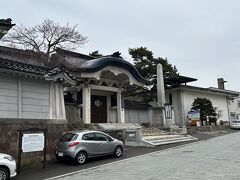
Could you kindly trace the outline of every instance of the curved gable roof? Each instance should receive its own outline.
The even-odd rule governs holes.
[[[138,71],[135,66],[130,63],[126,61],[121,58],[113,57],[103,57],[97,59],[89,60],[85,62],[81,65],[81,71],[89,73],[96,72],[108,66],[112,66],[124,69],[130,72],[135,79],[144,84],[149,85],[151,84],[151,82],[143,78]]]

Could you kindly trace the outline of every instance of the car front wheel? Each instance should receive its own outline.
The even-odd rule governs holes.
[[[79,152],[76,156],[75,160],[77,164],[84,164],[86,162],[87,158],[87,154],[84,152]]]
[[[8,170],[4,168],[0,168],[0,180],[8,180],[9,178],[9,174]]]
[[[123,150],[121,146],[117,146],[115,149],[114,153],[115,157],[121,157],[123,152]]]

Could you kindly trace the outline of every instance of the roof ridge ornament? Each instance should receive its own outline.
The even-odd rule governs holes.
[[[123,59],[120,55],[122,54],[118,51],[114,52],[111,56],[111,57],[122,58]]]

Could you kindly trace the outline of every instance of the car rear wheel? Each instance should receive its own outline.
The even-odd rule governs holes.
[[[121,157],[123,152],[123,150],[121,146],[117,146],[115,149],[114,153],[115,157]]]
[[[76,156],[75,160],[77,164],[84,164],[85,163],[87,159],[87,155],[86,152],[79,152]]]
[[[0,166],[0,180],[8,180],[9,178],[9,173],[7,169],[5,168],[1,168]]]
[[[63,158],[59,156],[56,155],[56,160],[59,161],[63,161]]]

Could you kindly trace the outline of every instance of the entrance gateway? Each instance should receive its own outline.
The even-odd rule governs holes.
[[[125,122],[122,92],[129,86],[138,86],[143,87],[150,84],[150,82],[143,78],[132,64],[122,59],[118,53],[108,56],[98,58],[60,49],[57,49],[57,54],[64,63],[64,67],[57,67],[51,70],[45,78],[52,81],[61,82],[65,86],[64,91],[65,99],[65,103],[72,103],[74,107],[69,109],[75,109],[80,113],[69,113],[72,114],[76,114],[73,120],[76,124],[76,118],[79,123],[82,122],[85,124],[98,123],[125,123]],[[114,95],[115,103],[111,102]],[[69,117],[67,113],[68,119],[69,121]]]

